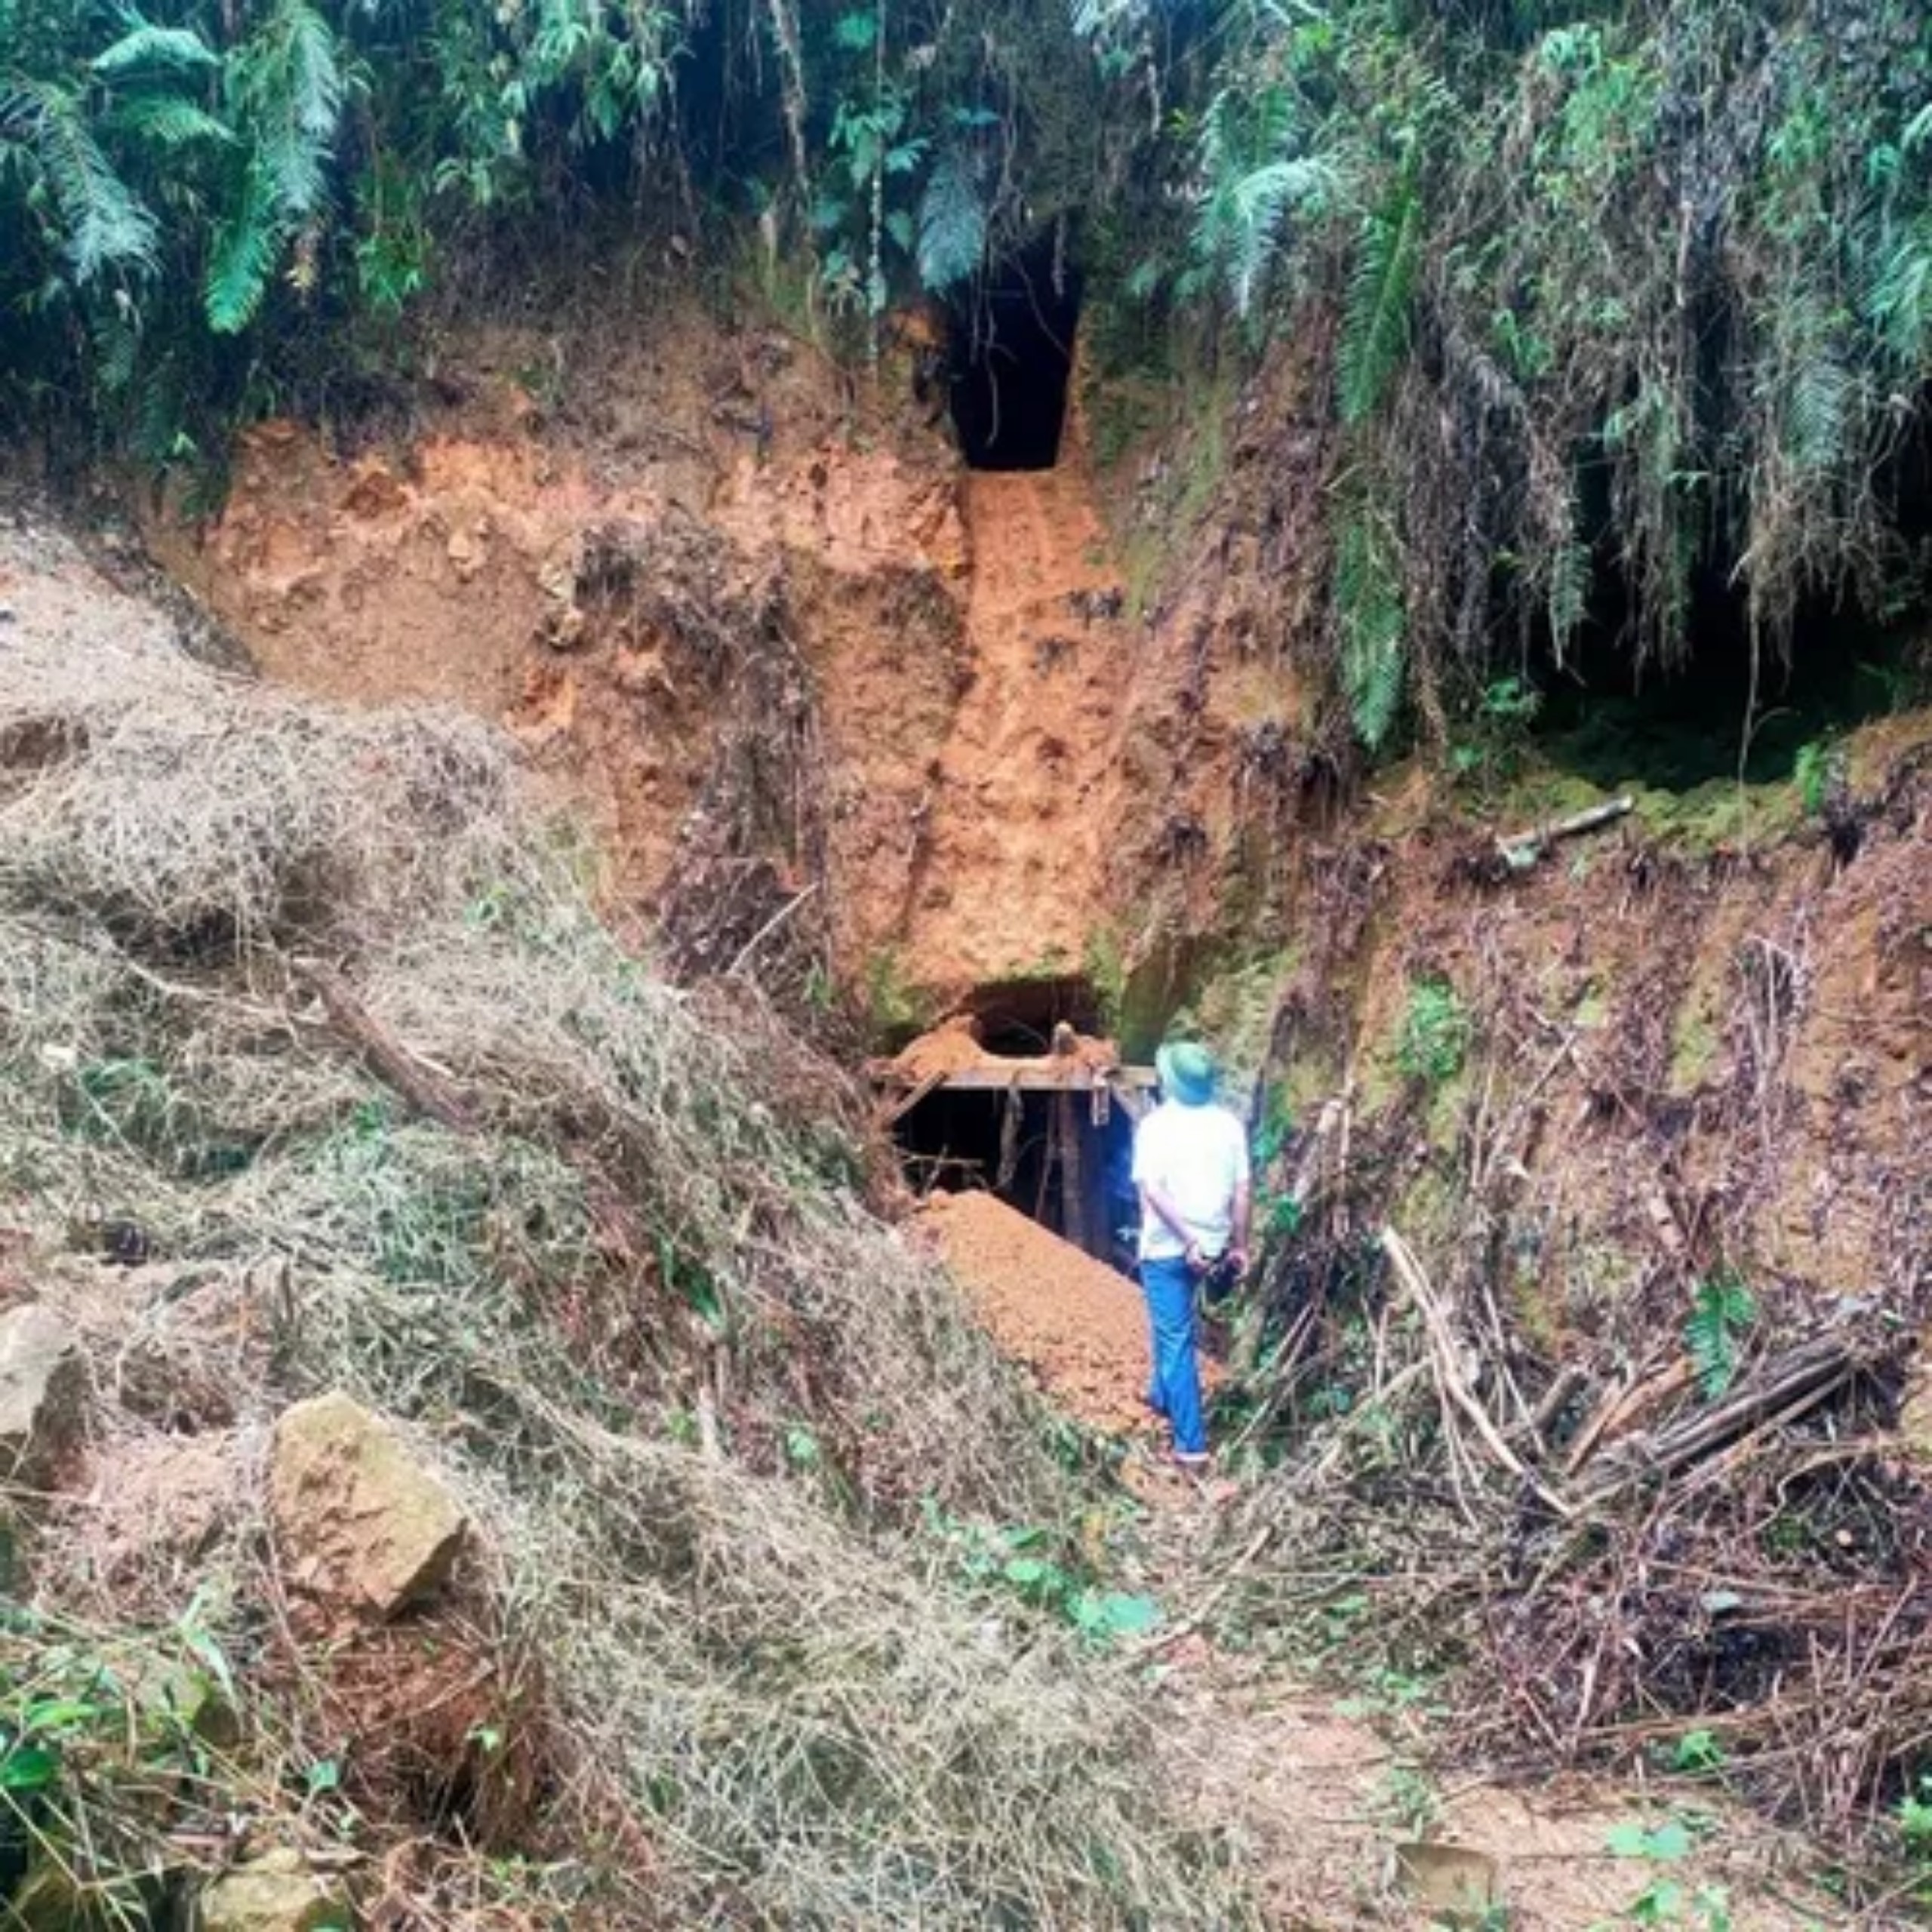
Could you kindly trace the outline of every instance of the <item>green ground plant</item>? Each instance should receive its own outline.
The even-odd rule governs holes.
[[[1697,1371],[1700,1388],[1707,1401],[1716,1400],[1726,1392],[1735,1376],[1745,1343],[1758,1318],[1757,1302],[1743,1282],[1732,1273],[1710,1275],[1697,1284],[1684,1329],[1684,1343]]]
[[[1437,1088],[1456,1078],[1464,1066],[1474,1032],[1471,1016],[1453,986],[1444,979],[1425,979],[1412,986],[1403,1017],[1396,1051],[1397,1065],[1405,1076]]]

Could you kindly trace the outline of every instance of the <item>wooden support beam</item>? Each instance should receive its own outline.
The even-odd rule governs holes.
[[[1062,1231],[1068,1241],[1084,1251],[1088,1245],[1081,1137],[1071,1089],[1061,1092],[1054,1103],[1058,1117],[1057,1123],[1062,1211]]]
[[[1082,1066],[1059,1066],[1044,1061],[1001,1065],[995,1062],[982,1063],[948,1072],[936,1081],[918,1079],[892,1069],[890,1063],[875,1064],[868,1069],[872,1080],[881,1085],[900,1085],[928,1092],[940,1087],[951,1091],[1085,1092],[1105,1088],[1118,1097],[1129,1093],[1152,1091],[1158,1079],[1153,1068],[1117,1067],[1099,1072]]]
[[[944,1082],[943,1073],[931,1074],[885,1106],[880,1116],[880,1124],[887,1127],[893,1126]]]

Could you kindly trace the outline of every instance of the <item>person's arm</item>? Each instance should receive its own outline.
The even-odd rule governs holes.
[[[1140,1190],[1145,1211],[1151,1211],[1183,1244],[1189,1265],[1198,1265],[1199,1257],[1195,1238],[1178,1208],[1158,1184],[1149,1180],[1142,1183]]]
[[[1232,1213],[1232,1235],[1229,1255],[1237,1276],[1247,1272],[1251,1249],[1251,1182],[1245,1177],[1237,1182],[1234,1192]]]

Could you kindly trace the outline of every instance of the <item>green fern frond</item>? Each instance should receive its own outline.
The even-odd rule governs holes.
[[[236,137],[226,124],[195,103],[174,94],[143,95],[117,104],[111,116],[113,126],[131,135],[170,149],[199,141],[232,145]]]
[[[940,155],[928,180],[920,204],[916,257],[921,283],[935,294],[951,288],[977,272],[984,258],[986,239],[986,209],[967,158],[950,149]]]
[[[1341,678],[1356,737],[1373,752],[1384,744],[1399,713],[1406,683],[1406,618],[1398,545],[1372,506],[1361,503],[1346,512],[1337,538],[1334,577],[1334,595]]]
[[[1866,315],[1890,355],[1907,371],[1923,373],[1932,362],[1932,213],[1894,235],[1876,263],[1866,306]]]
[[[140,341],[139,321],[131,305],[116,303],[102,305],[89,325],[96,356],[97,380],[103,394],[118,396],[126,392],[134,378]]]
[[[1786,454],[1796,472],[1819,476],[1836,470],[1846,452],[1851,414],[1854,381],[1840,358],[1829,349],[1820,348],[1802,361],[1792,374],[1787,392],[1782,438]]]
[[[327,165],[346,89],[333,32],[322,17],[303,0],[279,0],[271,15],[232,60],[231,106],[236,124],[252,131],[255,141],[237,204],[217,231],[205,281],[204,307],[211,328],[218,333],[234,334],[247,327],[258,312],[284,243],[315,214],[325,196]]]
[[[1263,279],[1279,247],[1284,219],[1291,211],[1318,217],[1335,200],[1340,179],[1334,164],[1320,156],[1274,162],[1256,169],[1232,185],[1227,205],[1232,236],[1228,251],[1231,291],[1238,313],[1248,314]]]
[[[259,309],[273,271],[283,232],[277,220],[274,195],[261,165],[251,164],[239,207],[217,232],[205,281],[204,306],[209,326],[217,334],[235,334],[246,328]]]
[[[159,71],[205,71],[220,65],[220,57],[198,34],[187,29],[158,27],[148,23],[137,15],[130,14],[130,30],[91,60],[91,69],[100,78],[111,81],[133,74]]]
[[[1215,94],[1202,114],[1196,139],[1195,163],[1198,183],[1192,239],[1196,260],[1220,270],[1238,313],[1249,314],[1269,269],[1279,253],[1286,217],[1292,212],[1319,217],[1339,198],[1342,171],[1332,155],[1302,152],[1297,98],[1287,87],[1270,84],[1250,94],[1225,88]]]
[[[1349,281],[1338,355],[1340,409],[1346,423],[1360,423],[1374,412],[1408,348],[1412,308],[1420,263],[1423,211],[1420,198],[1413,183],[1406,180],[1365,223]]]
[[[1560,663],[1564,648],[1581,626],[1587,614],[1587,601],[1592,577],[1592,559],[1588,546],[1574,540],[1557,545],[1551,557],[1548,577],[1546,606],[1553,648]]]
[[[257,131],[258,154],[277,217],[291,223],[316,210],[325,196],[326,165],[346,93],[334,34],[324,18],[303,0],[281,0],[269,18],[238,57],[238,89],[248,112],[239,118]]]
[[[189,445],[183,420],[183,395],[179,368],[174,358],[165,357],[146,372],[134,399],[130,432],[130,447],[137,460],[156,469],[177,460]]]
[[[1698,1284],[1684,1331],[1685,1343],[1706,1400],[1715,1400],[1724,1395],[1734,1377],[1739,1362],[1742,1341],[1758,1316],[1755,1300],[1737,1277],[1727,1274],[1708,1278]]]
[[[158,235],[155,219],[112,168],[97,142],[78,102],[63,89],[44,84],[23,83],[0,98],[0,144],[20,146],[30,155],[51,193],[64,229],[65,250],[78,281],[86,283],[111,265],[143,269],[154,266]]]

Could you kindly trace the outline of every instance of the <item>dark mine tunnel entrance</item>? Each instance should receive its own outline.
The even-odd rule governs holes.
[[[1051,469],[1059,459],[1080,305],[1081,275],[1051,234],[989,272],[949,306],[948,362],[951,414],[968,466],[983,470],[1015,471]]]
[[[952,1056],[943,1075],[931,1072],[915,1080],[893,1126],[907,1175],[920,1192],[986,1190],[1099,1259],[1131,1271],[1137,1211],[1130,1168],[1134,1115],[1150,1097],[1146,1070],[1110,1066],[1091,1036],[1097,1017],[1091,990],[1080,981],[1054,981],[986,989],[972,1004],[977,1057]]]

